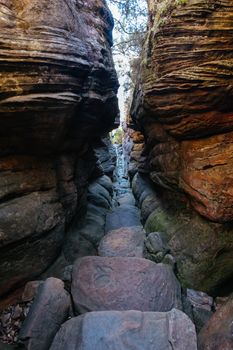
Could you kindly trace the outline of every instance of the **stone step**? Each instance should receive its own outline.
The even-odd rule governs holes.
[[[91,311],[118,310],[160,311],[168,311],[174,308],[181,308],[181,287],[170,266],[162,264],[156,264],[148,260],[139,258],[117,257],[106,257],[90,256],[78,259],[75,263],[73,269],[71,291],[74,303],[76,313],[83,313]]]
[[[110,231],[100,242],[98,250],[99,255],[105,257],[136,257],[143,258],[144,243],[145,237],[145,232],[142,226],[134,226],[130,227],[122,227],[122,228]]]
[[[117,198],[118,203],[121,205],[131,205],[135,206],[135,199],[132,193],[133,192],[129,192],[122,195],[119,195]]]
[[[113,209],[112,211],[107,214],[106,218],[105,231],[106,233],[113,230],[118,229],[122,227],[139,226],[141,225],[140,217],[140,213],[138,209],[133,205],[125,204],[127,205],[122,205]]]
[[[50,350],[108,350],[113,350],[117,349],[124,350],[197,350],[195,328],[191,320],[181,311],[174,309],[166,313],[156,312],[124,311],[92,312],[69,320],[61,327],[54,340]]]

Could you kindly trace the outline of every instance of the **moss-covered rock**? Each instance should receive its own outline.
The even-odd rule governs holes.
[[[233,228],[231,224],[225,225],[210,223],[206,220],[197,214],[188,210],[180,211],[178,203],[172,209],[170,205],[167,209],[161,206],[152,212],[146,222],[145,228],[147,232],[159,231],[164,233],[165,237],[169,240],[169,248],[176,259],[178,276],[183,286],[205,291],[212,294],[216,294],[221,286],[231,278],[233,269]]]

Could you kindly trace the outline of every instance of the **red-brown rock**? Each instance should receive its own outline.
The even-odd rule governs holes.
[[[232,331],[233,323],[233,295],[231,295],[226,303],[216,311],[216,312],[211,318],[208,323],[204,326],[199,334],[198,339],[199,346],[198,349],[203,350],[233,350],[233,335]]]
[[[233,220],[233,183],[232,170],[233,162],[232,158],[233,128],[233,59],[232,40],[233,24],[232,20],[233,10],[233,4],[231,0],[209,1],[167,1],[163,0],[158,2],[151,0],[149,4],[149,29],[141,63],[141,73],[135,93],[131,112],[133,119],[137,124],[144,131],[147,149],[149,153],[150,174],[153,181],[164,188],[178,191],[183,190],[196,210],[209,220],[220,222],[228,222]]]
[[[147,170],[155,185],[155,199],[158,203],[153,209],[153,213],[149,213],[150,208],[146,207],[146,228],[147,232],[160,231],[167,236],[172,254],[176,258],[178,275],[184,286],[210,293],[215,295],[232,280],[233,268],[233,228],[232,224],[233,216],[233,160],[232,156],[233,146],[233,52],[232,38],[233,32],[233,2],[229,0],[210,1],[200,0],[175,1],[169,0],[149,1],[149,19],[148,30],[141,59],[141,67],[131,109],[131,116],[137,128],[142,131],[145,137],[145,148],[147,152]],[[140,194],[135,196],[140,199]]]
[[[168,265],[156,264],[148,260],[137,258],[109,257],[85,257],[77,260],[73,268],[71,292],[73,297],[76,312],[83,313],[90,311],[117,310],[163,311],[168,311],[175,307],[179,309],[181,294],[180,286],[172,270]]]
[[[181,142],[181,164],[180,185],[189,195],[195,208],[198,212],[212,220],[223,222],[227,222],[232,220],[233,190],[233,174],[232,170],[233,166],[233,132],[227,132],[229,133],[212,136],[206,139],[186,141]]]

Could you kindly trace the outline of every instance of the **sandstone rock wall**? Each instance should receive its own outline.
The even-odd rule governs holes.
[[[160,202],[156,213],[150,217],[150,222],[147,226],[149,230],[161,228],[165,231],[169,231],[170,246],[177,258],[178,271],[184,282],[198,289],[212,291],[224,281],[230,280],[233,274],[233,234],[233,174],[232,170],[233,130],[233,48],[232,44],[233,28],[233,4],[231,0],[196,0],[178,1],[163,0],[161,1],[149,1],[149,28],[141,60],[141,71],[131,110],[132,119],[142,131],[145,137],[145,146],[147,150],[150,176],[156,186],[156,201]]]
[[[155,182],[171,188],[180,189],[186,192],[196,210],[204,216],[214,221],[223,222],[233,220],[232,206],[233,202],[232,190],[233,186],[232,169],[233,90],[232,86],[233,76],[232,72],[233,62],[232,40],[233,26],[232,22],[233,10],[232,1],[213,1],[189,0],[183,5],[178,5],[174,8],[166,1],[159,2],[167,5],[163,8],[159,7],[154,11],[161,11],[160,18],[156,15],[150,26],[142,62],[142,74],[133,108],[134,119],[143,125],[151,151],[150,157],[151,165],[151,176]]]
[[[111,32],[113,25],[113,20],[104,0],[65,0],[31,0],[0,0],[0,172],[0,295],[34,277],[46,269],[55,259],[59,253],[66,231],[85,197],[88,182],[101,174],[93,148],[93,139],[97,139],[113,128],[118,112],[116,93],[118,86],[116,74],[113,64],[110,47],[112,43]]]

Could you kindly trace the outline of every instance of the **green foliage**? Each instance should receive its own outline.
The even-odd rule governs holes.
[[[115,24],[113,35],[114,43],[112,49],[115,65],[122,88],[123,88],[125,108],[127,109],[128,102],[131,98],[135,84],[136,76],[139,72],[139,59],[147,30],[148,18],[147,0],[106,0],[113,14]]]
[[[116,57],[119,56],[123,56],[134,66],[134,62],[130,62],[132,60],[134,60],[140,55],[144,40],[147,29],[148,15],[147,0],[107,0],[108,4],[115,14],[114,19],[115,24],[114,35],[113,55]],[[132,78],[128,77],[130,79]]]
[[[179,5],[184,5],[189,1],[187,0],[176,0],[176,4]]]
[[[123,133],[124,133],[122,128],[120,126],[119,128],[112,132],[112,143],[115,144],[122,144],[123,138]]]
[[[147,4],[146,0],[108,0],[108,3],[116,6],[120,14],[120,18],[116,19],[115,17],[115,26],[117,31],[125,38],[127,37],[129,41],[135,41],[136,37],[141,34],[146,32],[147,20],[148,13]],[[132,46],[131,49],[135,50]],[[135,47],[135,48],[137,52],[137,48]]]

